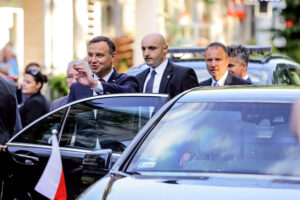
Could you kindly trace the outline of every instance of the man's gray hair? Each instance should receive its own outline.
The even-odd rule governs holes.
[[[245,46],[241,45],[232,45],[227,47],[228,51],[228,52],[229,57],[235,57],[241,62],[246,62],[244,63],[248,64],[249,56],[249,51]]]
[[[71,68],[71,66],[72,68],[74,64],[77,65],[84,65],[89,72],[91,72],[91,70],[89,66],[88,62],[81,60],[71,60],[73,61],[69,62],[67,70]]]

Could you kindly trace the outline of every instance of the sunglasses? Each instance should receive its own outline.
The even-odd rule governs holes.
[[[39,73],[39,71],[35,69],[31,69],[26,72],[32,75],[35,76]]]

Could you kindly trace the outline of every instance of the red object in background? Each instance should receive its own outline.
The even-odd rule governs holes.
[[[227,4],[227,14],[230,16],[237,18],[242,19],[246,17],[246,7],[244,1],[245,0],[229,0]]]
[[[285,24],[286,28],[289,28],[293,26],[294,25],[292,20],[287,20]]]

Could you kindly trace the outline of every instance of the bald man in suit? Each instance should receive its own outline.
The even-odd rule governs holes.
[[[168,94],[172,98],[182,92],[188,89],[199,86],[197,78],[195,71],[191,68],[179,66],[172,63],[167,59],[168,46],[164,38],[161,34],[157,33],[152,33],[145,36],[141,42],[141,46],[145,62],[149,68],[140,73],[136,75],[139,83],[139,92],[150,93],[163,93]]]

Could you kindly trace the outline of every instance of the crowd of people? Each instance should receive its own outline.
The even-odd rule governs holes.
[[[103,36],[98,36],[92,39],[88,44],[87,57],[87,61],[76,60],[69,63],[66,73],[67,84],[70,90],[68,95],[54,101],[50,104],[49,100],[41,93],[42,85],[47,82],[47,77],[42,74],[40,65],[37,63],[31,63],[26,66],[24,74],[24,80],[22,84],[19,88],[12,88],[12,84],[9,79],[19,75],[16,59],[13,53],[6,53],[12,50],[12,45],[8,44],[3,50],[3,56],[1,60],[1,73],[8,78],[0,78],[0,88],[7,88],[0,91],[6,95],[1,95],[2,101],[0,110],[4,113],[10,113],[11,116],[1,119],[1,124],[0,145],[4,145],[14,133],[46,113],[70,102],[80,99],[96,95],[119,93],[133,93],[137,92],[146,93],[166,93],[172,98],[185,90],[199,86],[247,85],[251,84],[251,80],[247,73],[247,68],[249,56],[249,52],[247,48],[241,45],[235,45],[227,46],[218,42],[213,42],[206,47],[205,54],[205,59],[207,70],[211,76],[206,80],[199,83],[195,72],[192,68],[179,66],[171,62],[167,59],[168,46],[164,37],[158,33],[151,33],[144,36],[141,42],[141,46],[143,57],[148,68],[135,76],[120,73],[113,67],[113,63],[116,57],[116,47],[114,43],[110,38]],[[16,112],[9,112],[7,110],[16,110]]]

